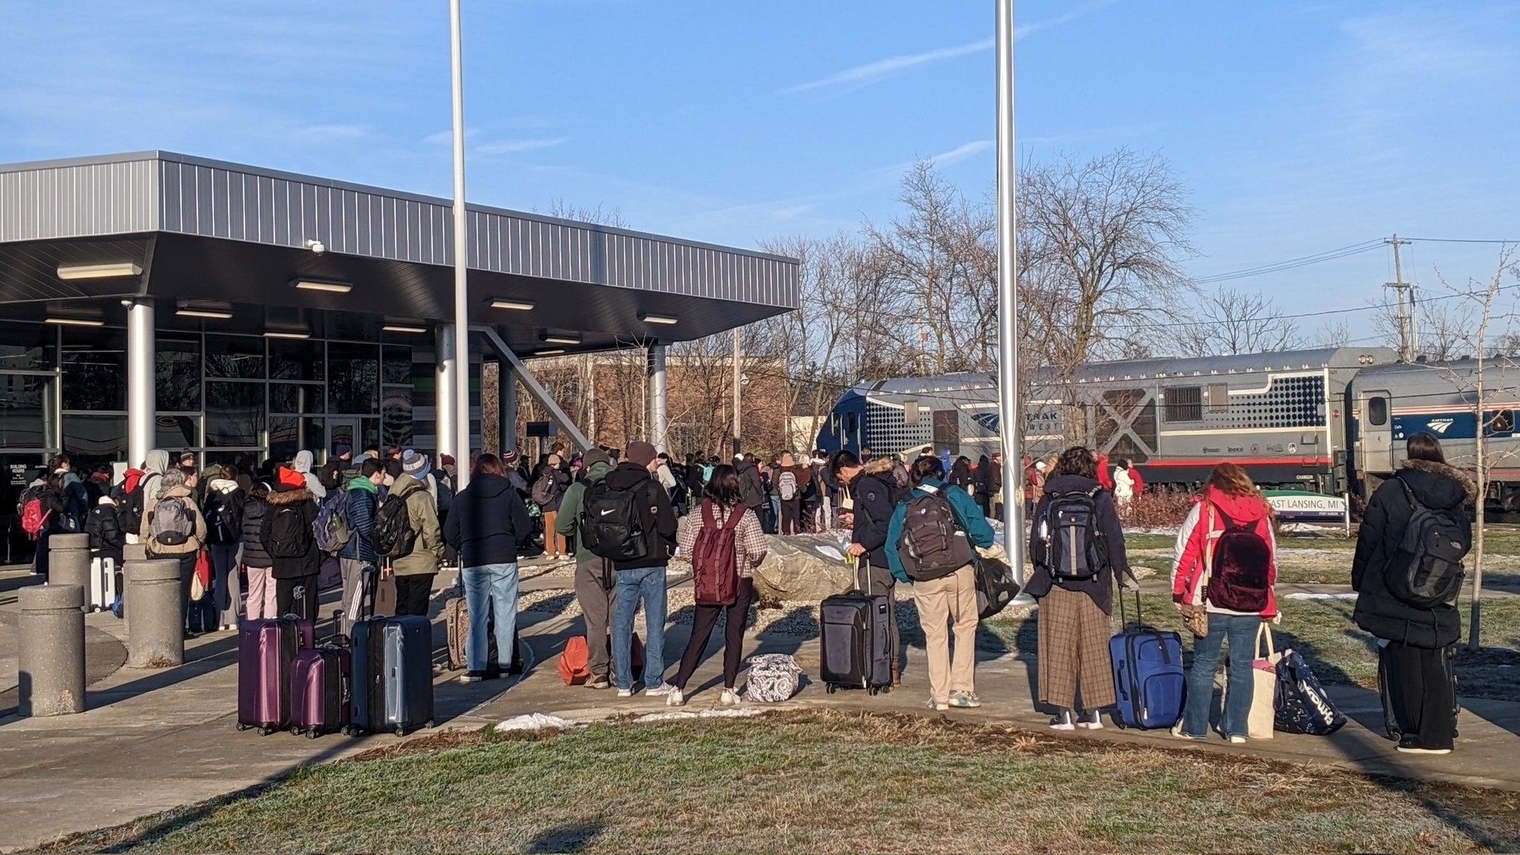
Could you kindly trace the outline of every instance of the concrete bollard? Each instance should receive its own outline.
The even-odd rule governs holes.
[[[84,589],[76,585],[51,584],[22,588],[19,595],[20,608],[18,658],[19,672],[18,713],[24,716],[49,716],[79,713],[85,710]]]
[[[126,563],[124,571],[126,589],[129,593],[126,607],[130,618],[127,666],[142,668],[163,668],[181,665],[184,661],[183,606],[180,583],[179,561],[175,559],[152,559]]]
[[[90,588],[90,562],[89,537],[85,534],[59,534],[50,535],[48,539],[49,555],[49,585],[69,586],[73,585],[82,587],[86,593],[86,602]]]
[[[130,611],[128,594],[129,589],[126,585],[125,566],[129,564],[148,560],[145,545],[141,543],[129,543],[123,547],[123,589],[121,593],[123,604],[122,615],[124,631],[130,635]]]

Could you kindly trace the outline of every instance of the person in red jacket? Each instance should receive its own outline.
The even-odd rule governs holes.
[[[1171,730],[1174,736],[1191,739],[1206,739],[1214,679],[1224,642],[1229,646],[1229,679],[1219,731],[1232,743],[1245,743],[1254,684],[1252,670],[1257,635],[1263,621],[1279,615],[1274,592],[1276,577],[1275,546],[1270,506],[1242,468],[1229,462],[1217,465],[1178,533],[1171,581],[1174,602],[1180,611],[1203,609],[1208,617],[1207,635],[1195,638],[1194,662],[1188,675],[1187,696],[1183,719]],[[1220,541],[1227,529],[1234,529],[1228,542]]]
[[[1108,454],[1099,454],[1096,459],[1096,479],[1105,491],[1112,493],[1114,488],[1114,483],[1112,477],[1112,469]]]
[[[1138,497],[1143,494],[1145,487],[1145,483],[1139,470],[1131,460],[1127,460],[1129,474],[1133,484],[1133,496]]]

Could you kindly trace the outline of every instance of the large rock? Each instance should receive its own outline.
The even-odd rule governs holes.
[[[816,602],[832,595],[847,592],[855,587],[853,570],[844,563],[843,552],[836,536],[804,534],[791,536],[767,536],[768,552],[762,564],[754,570],[754,582],[757,595],[762,599],[795,602]]]

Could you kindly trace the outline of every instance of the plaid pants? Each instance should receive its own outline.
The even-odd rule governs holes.
[[[1065,709],[1078,709],[1077,698],[1081,698],[1080,710],[1095,711],[1116,704],[1113,669],[1109,648],[1111,633],[1110,618],[1085,594],[1055,586],[1040,603],[1038,615],[1038,690],[1041,703]]]

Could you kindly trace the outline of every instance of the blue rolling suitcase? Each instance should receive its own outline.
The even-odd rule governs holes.
[[[1164,632],[1144,625],[1140,612],[1140,598],[1136,592],[1137,624],[1135,630],[1125,629],[1111,639],[1110,646],[1118,708],[1118,720],[1122,727],[1149,729],[1171,727],[1181,719],[1185,697],[1186,676],[1183,668],[1181,638],[1177,632]],[[1127,626],[1124,610],[1123,595],[1122,590],[1118,593],[1122,623]]]
[[[372,733],[393,732],[400,736],[419,728],[432,725],[434,716],[432,673],[432,627],[427,618],[414,616],[392,618],[378,617],[354,623],[350,641],[352,677],[350,731],[364,730]]]

